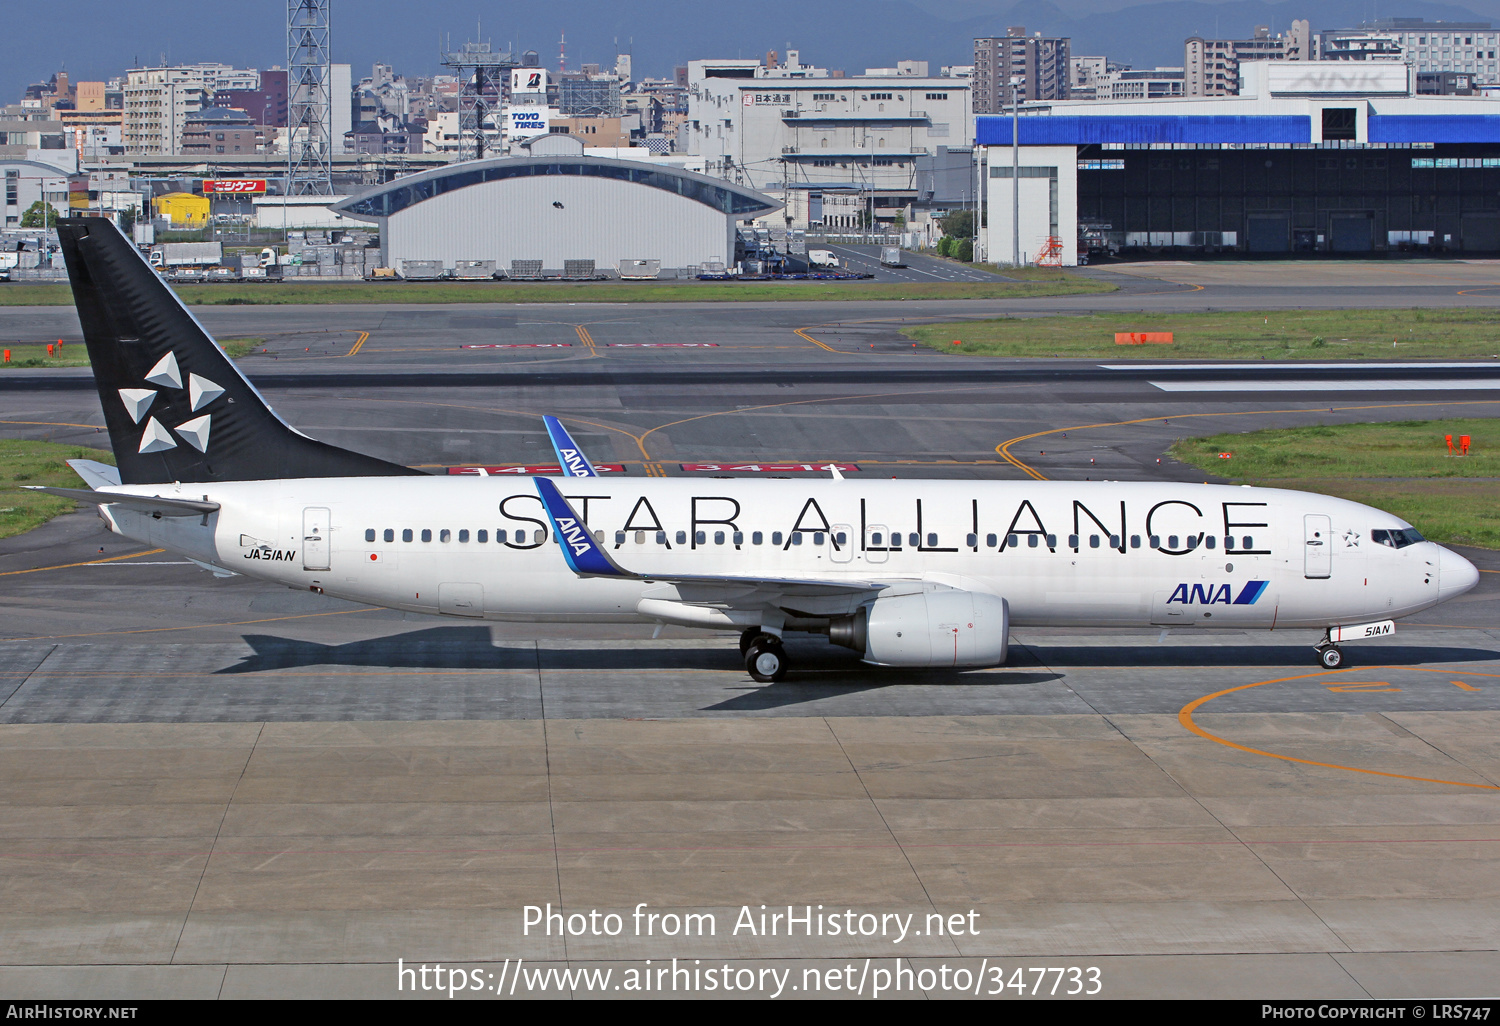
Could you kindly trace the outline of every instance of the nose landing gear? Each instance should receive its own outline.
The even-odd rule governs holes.
[[[1331,670],[1340,668],[1343,661],[1343,654],[1339,647],[1330,643],[1325,643],[1317,647],[1318,661],[1323,668]]]

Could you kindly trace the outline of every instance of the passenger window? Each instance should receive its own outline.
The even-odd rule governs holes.
[[[908,536],[908,542],[909,546],[915,548],[920,547],[920,536],[915,533],[910,533]]]
[[[366,529],[365,534],[365,542],[374,542],[376,538],[376,531],[373,529]]]
[[[721,531],[716,531],[714,535],[714,544],[719,545],[723,545],[725,542],[725,533]]]
[[[1048,549],[1056,548],[1057,536],[1053,534],[1047,534],[1046,536]]]
[[[393,529],[385,529],[383,533],[383,538],[386,543],[394,542],[395,538],[395,534]]]
[[[1130,538],[1130,547],[1133,549],[1139,549],[1141,546],[1141,536],[1137,535],[1132,535]]]
[[[737,547],[742,545],[744,541],[744,536],[743,532],[735,531],[732,538],[733,544]]]
[[[481,544],[488,542],[488,531],[484,529],[481,529],[476,532],[476,541]]]
[[[470,533],[467,529],[460,529],[458,536],[459,543],[466,543],[469,541]]]
[[[676,544],[682,545],[687,543],[687,539],[686,532],[682,531],[678,531],[676,534]]]
[[[663,531],[658,531],[656,534],[656,544],[667,544],[667,534]]]
[[[1096,549],[1100,546],[1100,536],[1096,534],[1089,537],[1089,547]]]
[[[1186,541],[1187,549],[1190,551],[1194,550],[1198,547],[1199,540],[1197,536],[1187,536]]]
[[[439,536],[439,540],[443,543],[447,543],[451,541],[451,531],[448,529],[441,529]]]
[[[1233,536],[1226,536],[1225,541],[1225,547],[1226,551],[1232,551],[1235,547],[1235,540]]]
[[[883,544],[883,534],[879,532],[874,532],[871,536],[871,545],[879,546]]]
[[[636,545],[645,544],[645,531],[636,531],[634,540]]]
[[[626,542],[626,533],[622,531],[617,531],[615,535],[615,542],[617,548]]]
[[[1253,536],[1244,536],[1241,540],[1241,549],[1250,549],[1254,548]]]
[[[540,545],[545,539],[545,533],[542,529],[538,529],[533,532],[533,538],[534,544]],[[520,534],[518,531],[518,538]]]
[[[696,531],[694,534],[694,541],[695,545],[703,545],[706,541],[706,535],[704,531]]]
[[[604,535],[602,530],[593,530],[592,536],[596,543],[602,543]]]
[[[507,531],[502,529],[503,530],[497,530],[495,534],[495,539],[497,544],[502,544],[507,543],[508,537]]]
[[[965,545],[972,548],[976,548],[978,544],[978,536],[971,533],[966,535]]]
[[[988,534],[986,537],[986,546],[992,548],[998,547],[998,537],[994,534]]]
[[[902,535],[899,533],[891,533],[890,546],[892,550],[899,551],[902,546]]]
[[[1110,547],[1117,549],[1121,547],[1120,536],[1114,535],[1110,535]]]
[[[1168,536],[1168,548],[1173,549],[1179,548],[1179,536],[1173,535]]]
[[[1149,548],[1154,549],[1160,549],[1160,536],[1150,535],[1148,541]]]
[[[1019,535],[1012,533],[1007,536],[1007,541],[1006,543],[1008,548],[1017,547],[1019,544]]]
[[[1216,546],[1216,541],[1215,536],[1206,536],[1204,543],[1208,549],[1214,549]]]
[[[791,533],[791,544],[795,546],[800,546],[803,542],[802,532],[799,531]]]
[[[819,546],[824,544],[824,532],[815,532],[813,536],[813,544]]]
[[[756,531],[751,534],[751,541],[753,545],[759,545],[763,544],[763,532]]]
[[[834,537],[835,544],[842,546],[847,544],[847,535],[843,532],[838,532]]]
[[[1078,535],[1068,535],[1068,546],[1077,549],[1079,546],[1080,540]]]
[[[772,544],[778,546],[782,545],[783,539],[783,533],[778,531],[779,532],[773,532],[771,538]]]
[[[421,541],[425,543],[430,543],[432,540],[432,531],[429,529],[423,529],[421,532]]]
[[[1038,547],[1040,538],[1037,534],[1028,534],[1028,546],[1033,548]]]
[[[409,542],[413,541],[413,533],[412,529],[404,529],[402,533],[402,538],[403,542]]]

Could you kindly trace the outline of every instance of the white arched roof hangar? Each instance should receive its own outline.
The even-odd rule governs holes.
[[[545,269],[562,269],[566,260],[592,259],[601,271],[627,259],[660,260],[663,268],[682,268],[716,261],[733,263],[736,222],[755,218],[781,207],[780,203],[756,191],[682,169],[579,154],[487,159],[454,164],[394,180],[342,201],[330,208],[351,217],[380,223],[383,256],[388,266],[400,267],[403,260],[441,260],[447,268],[462,260],[494,260],[500,270],[509,270],[511,260],[541,260]]]

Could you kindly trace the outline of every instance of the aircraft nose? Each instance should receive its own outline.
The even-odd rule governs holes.
[[[1479,571],[1469,560],[1445,547],[1440,546],[1439,569],[1439,602],[1464,593],[1475,587],[1479,579]]]

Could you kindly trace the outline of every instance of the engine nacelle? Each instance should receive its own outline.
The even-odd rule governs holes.
[[[830,641],[861,653],[867,663],[890,666],[938,667],[993,666],[1005,663],[1008,653],[1009,610],[1005,599],[991,595],[954,589],[942,590],[877,599],[864,605],[853,615],[832,620],[829,630]]]

